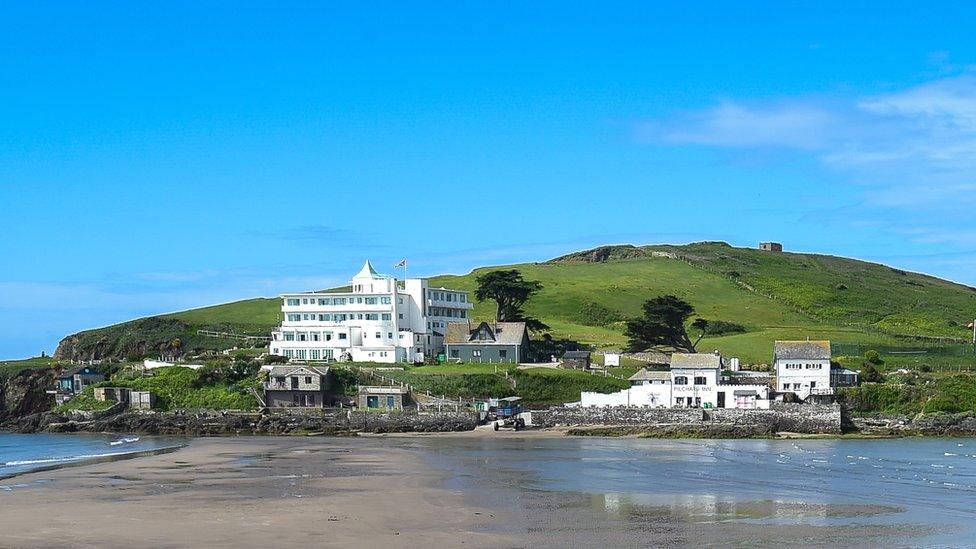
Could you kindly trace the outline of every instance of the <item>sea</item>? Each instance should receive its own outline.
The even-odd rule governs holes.
[[[410,443],[436,467],[450,471],[448,486],[500,507],[515,507],[519,515],[533,517],[529,532],[536,525],[565,537],[605,546],[660,545],[757,545],[929,547],[976,547],[976,438],[729,440],[607,438],[484,438],[423,438]]]
[[[185,440],[174,437],[149,437],[137,435],[97,434],[22,434],[0,433],[0,490],[11,490],[11,484],[3,480],[27,472],[102,460],[125,458],[129,454],[182,445]]]

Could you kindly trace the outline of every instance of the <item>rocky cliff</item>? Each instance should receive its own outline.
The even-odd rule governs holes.
[[[35,414],[49,410],[53,407],[54,403],[53,395],[47,394],[47,390],[52,389],[55,385],[57,370],[53,368],[45,368],[36,370],[26,369],[5,379],[0,378],[0,419],[13,418]]]

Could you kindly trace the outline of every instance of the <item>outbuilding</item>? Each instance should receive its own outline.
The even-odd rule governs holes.
[[[402,387],[388,386],[360,386],[358,390],[358,407],[362,410],[395,411],[402,411],[405,405],[410,402],[408,389]]]
[[[582,351],[566,351],[562,358],[562,363],[564,367],[579,369],[592,369],[591,355],[591,351],[580,350]]]

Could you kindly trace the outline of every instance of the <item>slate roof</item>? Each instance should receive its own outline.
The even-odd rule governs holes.
[[[448,324],[444,337],[444,345],[470,344],[475,345],[521,345],[526,333],[526,327],[524,322],[485,322],[479,323],[453,322]],[[483,325],[487,325],[495,340],[472,340],[472,335]]]
[[[295,364],[289,365],[277,365],[272,368],[269,373],[269,377],[286,377],[302,369],[317,373],[320,375],[327,375],[329,371],[329,367],[321,367]]]
[[[829,360],[831,357],[830,341],[825,340],[819,341],[776,341],[774,345],[774,360],[787,359],[807,359],[814,360],[825,359]]]
[[[642,369],[627,379],[630,381],[670,381],[672,375],[667,371],[653,371]]]
[[[591,351],[567,351],[563,354],[563,358],[576,359],[588,359],[591,355]]]
[[[65,371],[58,377],[63,378],[73,377],[75,375],[80,373],[87,368],[91,368],[88,366],[78,366]],[[93,371],[88,375],[104,375],[97,372]]]
[[[692,369],[706,369],[708,368],[721,369],[722,365],[721,356],[713,353],[673,353],[671,356],[671,369],[679,368]]]

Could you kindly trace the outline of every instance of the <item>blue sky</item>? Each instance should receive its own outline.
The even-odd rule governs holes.
[[[368,257],[387,270],[405,256],[414,275],[460,272],[485,264],[539,260],[598,244],[722,240],[749,247],[764,239],[781,240],[788,249],[860,257],[975,284],[976,128],[976,5],[960,3],[711,3],[670,6],[641,3],[275,3],[94,3],[30,2],[0,7],[0,358],[49,353],[67,333],[153,313],[339,284]]]

